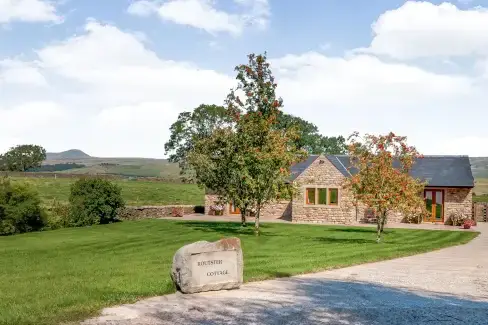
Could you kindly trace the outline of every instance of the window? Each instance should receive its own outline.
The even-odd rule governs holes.
[[[306,204],[311,205],[315,205],[315,188],[307,188],[306,191]]]
[[[330,199],[329,204],[332,205],[337,205],[338,203],[338,189],[336,188],[329,188],[329,197]]]
[[[327,203],[327,189],[325,188],[319,188],[318,191],[318,196],[319,196],[318,200],[318,204],[321,205],[326,205]]]
[[[339,193],[338,188],[314,187],[309,187],[305,189],[305,204],[310,206],[311,205],[315,205],[326,206],[328,205],[333,206],[337,206],[339,199]]]

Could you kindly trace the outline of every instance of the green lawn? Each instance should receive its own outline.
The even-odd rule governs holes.
[[[177,204],[200,205],[204,205],[204,191],[196,185],[192,184],[165,183],[161,182],[142,181],[118,180],[115,183],[119,184],[122,188],[122,193],[127,205],[132,205],[136,206],[145,205],[166,205]],[[24,181],[34,186],[37,190],[44,203],[49,204],[54,198],[62,202],[67,202],[70,192],[70,186],[76,179],[64,178],[28,178],[14,177],[12,181]]]
[[[382,244],[375,244],[375,233],[373,228],[361,228],[281,224],[264,224],[261,237],[254,236],[251,228],[242,230],[238,223],[223,223],[158,220],[144,220],[84,228],[72,228],[0,238],[0,324],[52,324],[77,320],[96,314],[102,307],[135,301],[144,297],[170,293],[174,291],[169,274],[173,255],[177,249],[186,244],[200,240],[216,240],[222,237],[237,236],[242,240],[244,256],[245,281],[259,280],[333,268],[409,255],[467,242],[475,237],[478,233],[388,229]]]

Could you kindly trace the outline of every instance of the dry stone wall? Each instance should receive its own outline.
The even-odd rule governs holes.
[[[184,215],[189,214],[195,213],[196,206],[190,205],[171,205],[167,206],[140,206],[136,207],[130,206],[124,208],[120,215],[121,219],[126,220],[152,219],[167,217],[172,217],[174,209],[182,210]]]

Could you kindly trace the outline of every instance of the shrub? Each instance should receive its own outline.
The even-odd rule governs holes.
[[[214,206],[210,206],[210,214],[218,216],[223,215],[224,206],[222,205],[212,205]]]
[[[463,224],[463,221],[464,219],[462,215],[456,213],[452,213],[449,218],[450,222],[449,223],[453,226],[459,226]]]
[[[0,235],[9,235],[18,233],[22,233],[40,230],[45,226],[45,214],[41,207],[38,193],[26,184],[22,183],[18,183],[12,184],[8,178],[5,177],[0,179]]]
[[[50,203],[52,204],[48,207],[47,220],[47,227],[52,230],[68,227],[70,227],[70,212],[69,205],[61,203],[55,199]]]
[[[414,214],[410,214],[405,217],[405,222],[408,223],[414,224],[418,224],[422,223],[422,215]]]
[[[108,180],[97,178],[81,178],[72,185],[69,201],[70,205],[70,222],[71,226],[86,226],[98,224],[105,224],[118,221],[118,213],[125,205],[121,193],[121,188]]]
[[[467,218],[467,220],[466,218],[463,222],[463,225],[464,229],[470,229],[472,225],[473,227],[474,225],[474,224],[473,220]]]

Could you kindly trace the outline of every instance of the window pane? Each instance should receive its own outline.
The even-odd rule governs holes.
[[[327,203],[327,189],[323,188],[319,188],[321,189],[318,189],[318,193],[319,197],[318,200],[318,204],[322,205],[326,205]]]
[[[329,193],[330,201],[329,203],[332,205],[334,205],[338,204],[338,189],[334,188],[330,188],[332,189],[329,189]]]
[[[431,213],[432,212],[433,198],[432,191],[426,191],[425,194],[426,209]]]
[[[315,204],[315,188],[307,188],[306,191],[306,203],[311,205]]]
[[[443,192],[439,191],[436,191],[435,194],[436,194],[435,201],[436,203],[435,218],[440,220],[441,218],[442,220],[442,214],[443,208],[442,204],[443,200],[442,195],[443,197]]]

